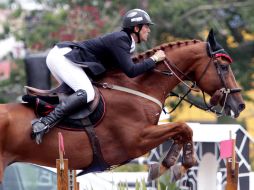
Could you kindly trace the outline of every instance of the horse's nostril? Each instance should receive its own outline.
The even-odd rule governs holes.
[[[238,109],[240,112],[244,110],[245,108],[245,104],[240,104],[238,108]]]

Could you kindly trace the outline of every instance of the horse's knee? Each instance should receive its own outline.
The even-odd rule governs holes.
[[[192,140],[193,132],[192,128],[188,125],[186,125],[186,131],[189,135],[189,136]]]
[[[189,126],[189,125],[183,122],[180,122],[178,123],[181,129],[180,133],[185,136],[185,139],[188,140],[192,140],[193,132],[193,131]]]

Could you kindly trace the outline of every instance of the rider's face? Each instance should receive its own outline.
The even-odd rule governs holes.
[[[141,29],[140,32],[140,41],[147,41],[150,31],[150,28],[148,24],[144,24]]]
[[[141,29],[139,33],[140,37],[140,41],[142,42],[143,41],[147,41],[150,31],[150,28],[148,24],[144,24]],[[134,28],[135,32],[138,32],[139,31],[139,27],[137,26]],[[136,40],[135,40],[137,43],[137,38],[135,36]]]

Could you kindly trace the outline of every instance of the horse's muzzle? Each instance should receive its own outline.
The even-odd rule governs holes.
[[[245,109],[245,105],[244,102],[238,99],[237,98],[230,95],[227,100],[226,102],[225,111],[226,115],[233,117],[231,118],[235,118],[239,117],[240,113]]]
[[[235,96],[234,95],[234,94],[239,92],[242,90],[239,88],[235,88],[233,89],[229,89],[226,91],[221,89],[216,91],[212,96],[210,100],[210,105],[213,106],[217,106],[219,103],[222,107],[225,103],[225,114],[234,118],[237,118],[240,114],[245,108],[245,105],[243,101]],[[222,110],[223,111],[224,107]]]

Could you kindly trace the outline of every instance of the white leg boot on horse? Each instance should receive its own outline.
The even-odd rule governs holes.
[[[186,169],[188,169],[195,165],[197,163],[196,159],[194,155],[194,147],[192,139],[191,141],[184,143],[183,148],[182,164]]]
[[[165,158],[163,159],[162,164],[164,167],[169,168],[174,165],[175,165],[180,155],[180,153],[183,147],[182,137],[178,135],[176,138],[172,138],[174,139],[174,143],[171,145],[170,149],[167,154]]]
[[[74,93],[61,102],[60,104],[55,107],[55,109],[46,116],[39,119],[34,120],[32,124],[33,129],[32,134],[32,138],[35,138],[37,144],[39,144],[42,142],[42,138],[45,133],[51,128],[55,126],[58,123],[65,117],[70,115],[76,112],[80,109],[87,104],[87,96],[86,91],[82,90],[79,90]]]

